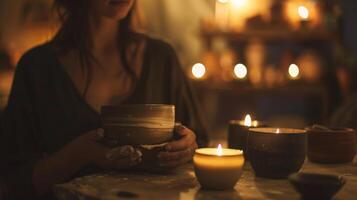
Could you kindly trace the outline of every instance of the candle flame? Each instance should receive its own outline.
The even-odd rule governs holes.
[[[244,121],[244,126],[251,127],[252,125],[252,120],[250,115],[248,114],[247,114]]]
[[[195,78],[199,79],[203,78],[206,72],[206,68],[202,63],[198,63],[194,65],[193,65],[192,69],[192,73]]]
[[[278,128],[276,131],[277,135],[278,134],[280,133],[280,129]]]
[[[222,156],[223,154],[222,146],[223,145],[219,144],[217,150],[217,154],[218,156]]]
[[[295,64],[291,64],[289,67],[288,72],[289,70],[289,76],[290,74],[291,78],[295,79],[299,76],[300,72],[299,67]]]
[[[298,13],[301,19],[306,20],[309,18],[309,11],[307,7],[303,6],[299,6],[298,9]]]

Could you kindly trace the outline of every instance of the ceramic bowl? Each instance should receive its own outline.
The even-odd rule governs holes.
[[[175,124],[175,107],[172,105],[150,104],[143,104],[141,105],[130,105],[108,106],[103,106],[101,110],[101,116],[105,131],[105,139],[115,141],[117,145],[147,145],[160,144],[169,141],[173,136],[173,131]]]
[[[330,128],[327,130],[321,129],[307,128],[308,137],[308,159],[313,162],[330,164],[345,163],[352,162],[356,153],[356,147],[357,143],[356,134],[353,129],[345,128]]]
[[[279,133],[274,132],[278,129],[272,128],[250,128],[247,141],[247,147],[249,159],[256,176],[267,178],[279,179],[284,178],[291,174],[299,171],[303,164],[306,156],[306,133],[304,130],[294,129],[280,129]]]

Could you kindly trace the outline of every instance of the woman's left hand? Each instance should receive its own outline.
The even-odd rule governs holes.
[[[162,167],[169,168],[173,168],[186,163],[191,160],[194,154],[194,153],[198,146],[196,142],[196,136],[193,131],[192,131],[184,126],[181,125],[176,128],[175,127],[175,132],[179,135],[180,139],[169,143],[165,146],[165,152],[163,152],[159,153],[159,165]]]

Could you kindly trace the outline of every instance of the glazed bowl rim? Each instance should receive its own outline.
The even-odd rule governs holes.
[[[330,127],[328,128],[332,130],[315,129],[314,129],[311,127],[306,127],[305,130],[309,133],[352,133],[356,132],[353,128],[337,127]]]
[[[172,104],[123,104],[121,105],[104,105],[100,107],[103,108],[112,108],[129,107],[141,107],[139,106],[144,107],[169,107],[171,108],[176,106]]]
[[[306,134],[307,132],[306,130],[302,129],[287,128],[283,128],[265,127],[262,127],[258,128],[249,128],[249,133],[260,134],[264,134],[277,135],[295,135]],[[282,132],[278,133],[271,132],[273,131],[271,130],[276,130],[278,129],[283,130]],[[284,134],[284,130],[293,130],[296,132],[285,133]],[[271,131],[269,131],[270,129]]]

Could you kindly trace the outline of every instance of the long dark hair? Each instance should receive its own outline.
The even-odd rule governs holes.
[[[86,0],[54,0],[54,9],[58,14],[61,23],[61,27],[52,41],[61,52],[66,52],[70,50],[74,50],[78,51],[79,55],[82,72],[85,73],[86,79],[85,88],[83,94],[85,96],[91,83],[93,74],[92,65],[97,62],[91,50],[92,48],[92,37],[90,27],[91,4]],[[135,83],[137,78],[135,72],[130,66],[130,64],[127,58],[126,51],[131,44],[135,41],[137,34],[132,30],[131,25],[133,9],[129,12],[128,16],[119,22],[118,47],[122,64],[125,70]]]

